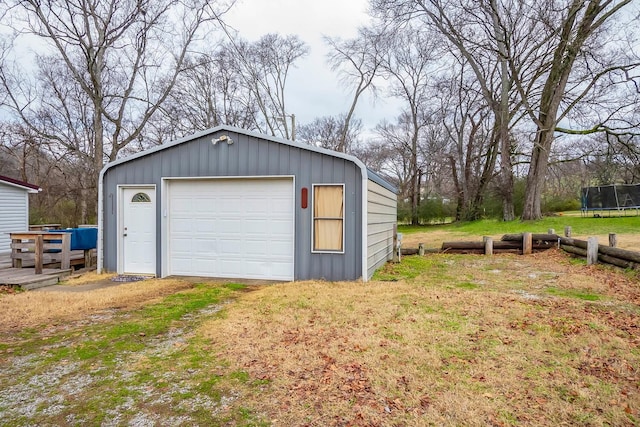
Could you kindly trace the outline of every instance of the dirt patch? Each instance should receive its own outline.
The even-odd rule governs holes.
[[[114,273],[105,273],[99,274],[93,271],[75,274],[67,278],[61,282],[61,285],[70,286],[82,285],[89,284],[96,282],[100,282],[110,280],[117,275]]]
[[[91,348],[92,342],[107,331],[112,334],[134,316],[127,316],[122,310],[110,312],[111,316],[91,316],[91,321],[83,320],[67,323],[65,328],[48,328],[42,331],[41,340],[52,340],[56,343],[43,346],[37,357],[8,355],[2,362],[1,382],[11,384],[0,388],[0,418],[4,420],[31,420],[30,425],[97,425],[110,426],[126,425],[135,426],[159,425],[172,426],[199,425],[191,415],[203,411],[215,412],[219,406],[218,400],[203,396],[185,397],[194,393],[195,386],[183,380],[196,372],[194,368],[179,370],[174,367],[157,372],[157,376],[163,386],[156,388],[138,379],[143,371],[145,378],[156,376],[155,372],[150,373],[148,366],[155,360],[163,360],[169,358],[180,360],[180,355],[194,338],[194,328],[189,326],[197,323],[201,317],[215,315],[225,304],[213,304],[187,314],[173,321],[173,326],[164,332],[147,338],[144,346],[137,351],[125,351],[108,358],[109,368],[103,365],[104,361],[97,358],[91,364],[84,360],[85,356],[72,361],[65,349]],[[57,351],[68,356],[59,361],[43,360]],[[96,337],[81,332],[85,326],[100,331]],[[176,413],[167,413],[154,409],[166,406],[176,408]],[[57,342],[56,335],[63,333],[69,337],[64,342]],[[84,410],[83,405],[97,405],[107,408]],[[105,409],[103,414],[95,420],[91,412]],[[114,351],[104,342],[102,351]],[[76,404],[80,407],[70,411],[70,406]],[[225,402],[233,401],[228,397],[223,395]],[[96,402],[95,393],[100,395]]]
[[[60,284],[20,293],[10,286],[3,293],[0,289],[0,334],[7,332],[14,332],[25,328],[89,318],[96,313],[108,312],[113,309],[133,309],[153,302],[163,297],[192,287],[198,283],[230,283],[229,279],[221,279],[198,277],[172,277],[161,279],[153,278],[132,282],[114,281],[116,274],[98,274],[91,272],[71,277]],[[262,280],[236,280],[235,282],[244,285],[238,289],[242,292],[249,292],[263,286],[280,282]]]
[[[81,284],[67,284],[63,283],[53,286],[34,289],[33,292],[85,292],[100,289],[102,289],[119,286],[131,282],[115,281],[111,278],[85,282]]]
[[[3,295],[19,293],[19,289],[17,287],[9,285],[0,285],[0,297]]]

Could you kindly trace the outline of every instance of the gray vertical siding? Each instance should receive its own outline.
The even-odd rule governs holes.
[[[161,191],[162,178],[177,177],[239,177],[287,175],[295,177],[295,256],[294,280],[321,279],[332,280],[353,280],[363,276],[362,265],[362,196],[362,169],[353,161],[249,134],[234,132],[224,129],[160,149],[151,150],[148,154],[135,157],[106,169],[103,178],[103,268],[108,271],[117,271],[117,185],[156,185],[156,204],[157,244],[156,255],[157,275],[161,275],[163,261],[161,247],[161,219],[163,203]],[[345,254],[311,253],[312,208],[311,203],[312,184],[343,183],[345,187]],[[302,188],[308,188],[309,202],[307,209],[301,209],[300,197]],[[235,141],[232,145],[220,141],[215,147],[211,143],[212,138],[217,138],[224,133]]]
[[[367,180],[367,278],[371,277],[376,269],[392,258],[394,227],[397,221],[397,201],[396,194],[383,186],[371,180]]]

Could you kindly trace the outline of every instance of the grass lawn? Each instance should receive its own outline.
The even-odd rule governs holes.
[[[388,264],[369,282],[301,282],[249,287],[232,283],[150,280],[82,293],[36,292],[0,294],[0,425],[23,426],[31,425],[294,426],[412,426],[416,425],[477,426],[638,425],[640,421],[640,282],[637,274],[584,264],[554,250],[529,256],[500,256],[438,255],[403,257],[402,264]]]
[[[429,226],[400,226],[398,231],[403,233],[403,247],[416,247],[420,243],[430,248],[439,248],[443,241],[456,240],[470,240],[481,241],[483,236],[491,236],[498,239],[505,234],[528,232],[537,233],[546,233],[550,228],[560,235],[564,235],[565,226],[570,226],[572,230],[572,237],[586,240],[589,237],[597,237],[600,244],[608,244],[608,234],[613,233],[617,234],[619,248],[640,251],[640,216],[626,216],[596,217],[590,216],[582,217],[579,212],[566,212],[557,216],[547,217],[537,221],[517,221],[507,222],[495,220],[483,220],[471,222]]]

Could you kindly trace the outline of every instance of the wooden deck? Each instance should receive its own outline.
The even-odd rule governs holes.
[[[71,251],[70,256],[70,263],[73,268],[65,269],[60,269],[60,263],[48,265],[45,265],[41,274],[36,274],[32,261],[30,266],[28,262],[23,263],[23,268],[16,268],[12,267],[11,254],[0,254],[0,285],[19,286],[25,290],[54,285],[72,273],[74,267],[84,266],[85,262],[85,252],[81,251]],[[95,249],[91,253],[93,259],[95,259]],[[92,262],[91,266],[95,266],[95,262]]]
[[[11,268],[0,269],[0,285],[20,286],[23,290],[29,290],[47,286],[56,285],[61,279],[70,275],[73,269],[60,270],[62,269],[56,269],[44,268],[42,274],[35,275],[35,268]]]

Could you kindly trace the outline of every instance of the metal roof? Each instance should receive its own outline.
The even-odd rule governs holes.
[[[22,181],[12,178],[6,176],[0,175],[0,183],[4,183],[12,186],[21,188],[31,193],[37,193],[43,190],[39,186]]]
[[[105,165],[101,172],[101,177],[111,167],[175,146],[203,137],[224,131],[228,132],[232,132],[271,141],[330,156],[345,159],[356,164],[367,171],[367,178],[381,185],[391,191],[397,194],[397,188],[385,180],[373,171],[367,168],[360,160],[353,156],[344,153],[331,150],[281,138],[271,136],[231,126],[222,125],[199,132],[195,133],[186,137],[147,149],[138,153],[116,160]]]

